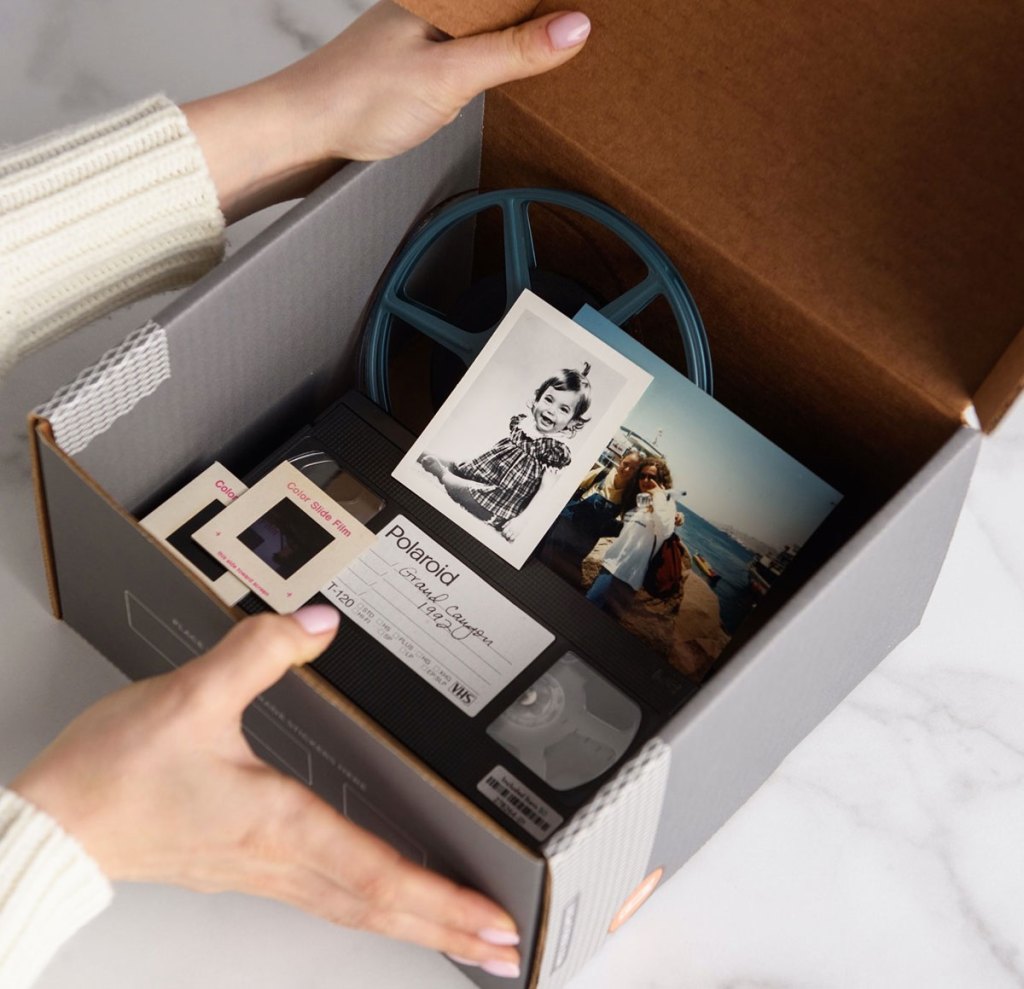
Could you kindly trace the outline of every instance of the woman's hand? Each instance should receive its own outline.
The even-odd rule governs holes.
[[[660,501],[664,500],[663,496],[666,494],[666,490],[659,482],[651,480],[647,487],[643,488],[642,493],[650,495],[650,499],[644,510],[649,513],[653,513]]]
[[[573,58],[589,34],[589,20],[580,13],[552,13],[505,30],[449,41],[430,25],[388,0],[374,6],[331,42],[300,61],[261,81],[182,107],[203,150],[229,222],[266,205],[304,194],[325,178],[345,159],[371,160],[397,155],[424,141],[453,118],[468,101],[487,88],[547,71]]]
[[[105,698],[77,718],[10,786],[73,833],[110,879],[166,882],[204,891],[235,890],[281,900],[345,926],[366,929],[441,950],[501,974],[512,974],[518,964],[514,923],[504,911],[480,894],[460,887],[403,859],[392,847],[350,823],[301,784],[269,767],[252,753],[241,731],[241,713],[254,697],[275,683],[291,666],[311,661],[328,645],[337,628],[338,612],[329,606],[311,606],[291,616],[264,615],[242,621],[215,648],[175,672],[133,684]]]

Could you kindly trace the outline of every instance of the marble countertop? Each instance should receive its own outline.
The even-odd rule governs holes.
[[[921,626],[801,744],[745,806],[643,908],[572,983],[574,989],[783,989],[789,987],[892,989],[998,989],[1024,986],[1024,600],[1024,403],[1020,402],[987,440],[942,572]],[[360,0],[184,0],[165,5],[116,0],[9,0],[0,9],[0,143],[12,143],[161,89],[180,101],[229,87],[277,68],[330,38],[367,3]],[[43,988],[311,987],[409,986],[433,989],[469,985],[442,957],[417,948],[335,928],[278,904],[233,895],[205,896],[176,889],[140,885],[121,887],[111,908],[64,948],[38,984]],[[26,360],[0,388],[2,495],[0,519],[0,780],[9,779],[77,712],[124,681],[118,672],[48,612],[31,497],[23,414],[167,302],[159,297],[125,310]],[[235,247],[268,221],[265,214],[231,230]]]

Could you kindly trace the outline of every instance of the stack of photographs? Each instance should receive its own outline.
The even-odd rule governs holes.
[[[518,567],[533,553],[586,599],[650,646],[675,668],[697,680],[706,674],[740,625],[840,500],[840,494],[599,313],[587,306],[571,321],[526,292],[500,328],[498,345],[492,340],[400,464],[394,476],[507,561]],[[611,352],[616,377],[604,373]]]

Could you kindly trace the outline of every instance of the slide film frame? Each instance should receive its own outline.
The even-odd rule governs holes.
[[[215,462],[139,521],[140,526],[163,543],[172,554],[208,586],[223,603],[230,606],[238,604],[249,592],[249,588],[203,548],[192,539],[192,534],[248,490],[243,482],[218,462]]]
[[[376,539],[375,535],[340,505],[328,497],[292,464],[284,461],[249,489],[245,497],[238,499],[196,532],[192,537],[250,589],[281,614],[291,613],[309,601],[338,572]]]

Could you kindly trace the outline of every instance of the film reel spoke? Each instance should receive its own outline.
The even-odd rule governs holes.
[[[386,306],[392,315],[418,330],[430,339],[456,355],[468,366],[476,356],[486,341],[488,335],[468,333],[443,318],[427,306],[395,296],[387,301]]]
[[[664,285],[662,279],[654,273],[649,271],[647,276],[639,283],[610,302],[601,309],[601,315],[610,321],[620,326],[626,321],[640,312],[656,298],[664,293]]]
[[[506,289],[506,308],[510,308],[523,290],[531,288],[532,282],[532,272],[536,267],[536,253],[528,214],[529,200],[516,198],[501,202],[504,231],[504,246]]]

